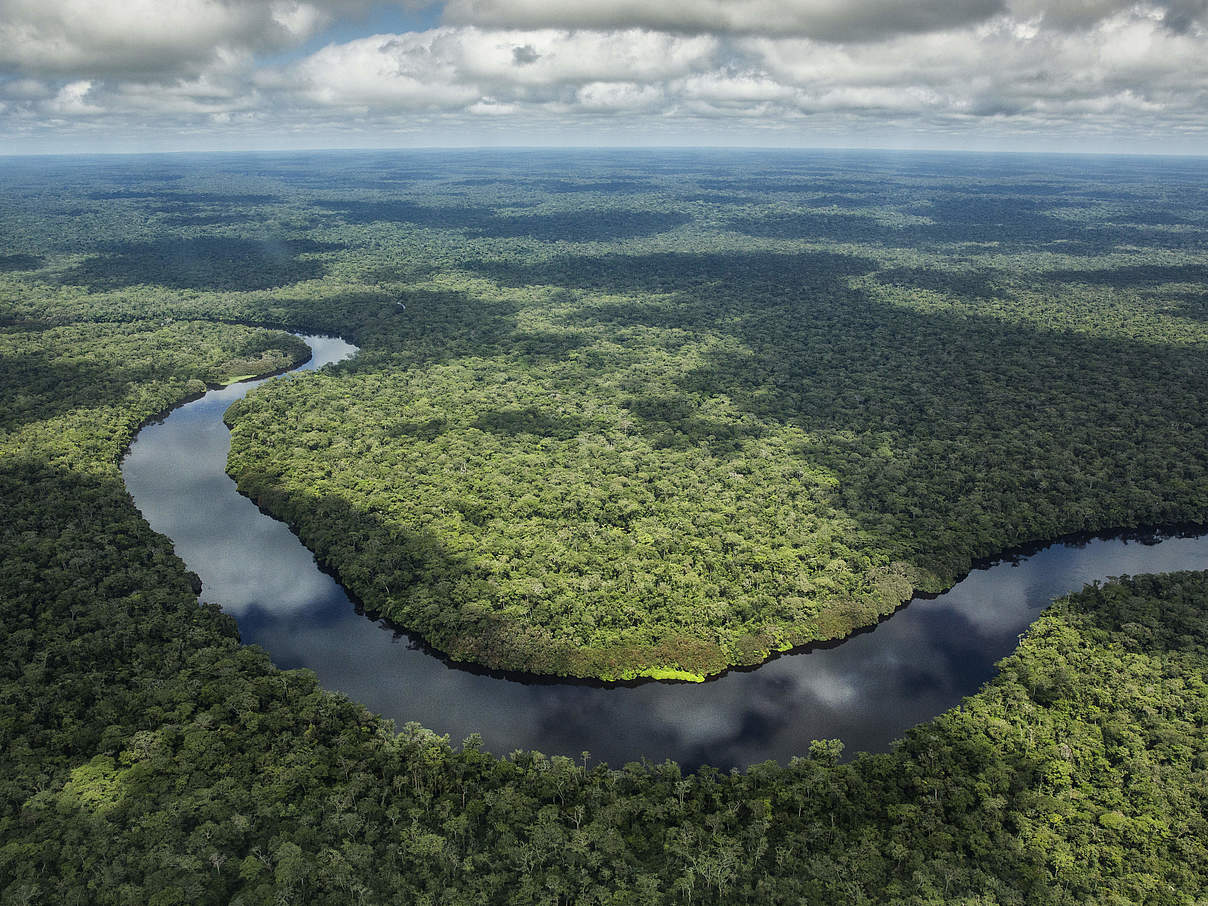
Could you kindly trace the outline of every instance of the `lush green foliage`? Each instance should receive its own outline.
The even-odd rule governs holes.
[[[837,743],[819,742],[791,764],[684,776],[674,764],[607,767],[524,752],[500,760],[409,726],[402,732],[239,643],[231,620],[196,602],[189,574],[131,506],[114,463],[140,422],[208,384],[280,368],[299,354],[295,341],[233,320],[337,331],[363,345],[361,357],[329,374],[273,386],[233,412],[240,481],[294,523],[360,593],[464,654],[544,669],[604,673],[681,665],[702,671],[867,620],[917,584],[945,584],[977,553],[1074,528],[1205,516],[1203,182],[1198,165],[998,165],[990,171],[929,159],[667,157],[642,160],[522,158],[540,184],[492,159],[330,157],[323,162],[238,160],[5,164],[0,206],[0,808],[0,899],[5,903],[1122,903],[1193,904],[1208,897],[1208,573],[1122,580],[1067,598],[1045,613],[984,692],[907,736],[894,752],[836,765]],[[420,208],[459,208],[450,221],[369,219],[382,194]],[[554,229],[589,246],[552,242]]]
[[[4,414],[0,430],[0,448],[6,464],[30,459],[56,465],[66,463],[74,470],[115,472],[118,455],[144,421],[186,398],[238,379],[286,370],[309,357],[309,348],[295,337],[267,330],[196,321],[134,322],[119,324],[77,324],[58,326],[25,322],[0,326],[0,409]]]
[[[457,658],[541,673],[612,677],[658,672],[710,673],[873,622],[916,589],[948,586],[977,557],[1066,532],[1208,518],[1208,313],[1204,308],[1206,226],[1202,163],[759,155],[564,156],[532,154],[520,158],[333,155],[321,161],[194,161],[188,180],[168,162],[139,175],[103,162],[46,173],[12,166],[0,231],[11,247],[0,285],[12,287],[15,314],[41,320],[136,317],[215,318],[331,329],[364,347],[359,360],[317,380],[273,386],[234,410],[232,470],[244,491],[287,521],[372,611],[381,612]]]
[[[1208,714],[1208,573],[1128,580],[1068,598],[1042,617],[994,683],[959,709],[917,729],[893,753],[835,765],[838,743],[816,743],[807,757],[725,776],[709,769],[685,777],[675,765],[630,765],[621,770],[521,752],[497,761],[469,743],[457,750],[414,725],[400,735],[353,704],[317,689],[309,674],[275,672],[262,653],[238,646],[230,620],[196,605],[179,564],[138,518],[114,475],[23,461],[4,469],[4,666],[0,724],[6,755],[0,775],[0,880],[6,901],[32,903],[750,903],[1195,903],[1208,892],[1208,749],[1202,727]]]
[[[670,669],[703,675],[871,623],[917,589],[937,591],[968,569],[974,558],[1054,535],[1133,524],[1208,518],[1208,364],[1204,318],[1188,317],[1187,302],[1203,284],[1204,218],[1170,186],[1156,190],[1125,167],[1114,185],[1059,173],[1043,184],[933,172],[923,163],[877,177],[795,163],[812,181],[779,176],[703,177],[687,166],[606,192],[591,177],[535,184],[504,172],[472,184],[431,181],[316,204],[336,217],[330,238],[357,235],[409,263],[366,267],[361,285],[389,287],[397,316],[357,335],[367,347],[360,360],[315,383],[273,387],[230,414],[235,436],[231,470],[245,492],[288,521],[366,603],[455,657],[534,672],[616,677]],[[646,208],[669,211],[660,233],[637,240],[632,216]],[[611,238],[579,247],[543,242],[553,217],[567,239]],[[705,187],[732,192],[725,206],[696,200]],[[762,169],[791,170],[784,162],[762,160]]]

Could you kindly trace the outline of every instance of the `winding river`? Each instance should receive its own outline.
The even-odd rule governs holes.
[[[416,721],[456,742],[477,731],[488,749],[500,755],[520,748],[577,756],[584,751],[615,766],[644,757],[657,762],[670,757],[691,768],[705,762],[725,768],[773,759],[785,762],[817,738],[841,737],[849,751],[883,751],[908,728],[953,706],[992,676],[995,662],[1012,651],[1019,635],[1053,598],[1109,576],[1208,567],[1208,536],[1169,535],[1053,544],[1033,554],[978,568],[943,596],[915,600],[879,625],[837,644],[775,659],[753,670],[736,670],[704,684],[654,683],[626,686],[516,680],[450,665],[401,633],[361,615],[340,586],[316,566],[314,558],[285,525],[260,512],[224,472],[230,439],[221,414],[264,379],[214,390],[142,429],[121,466],[126,485],[153,528],[173,539],[178,555],[203,579],[203,600],[216,602],[237,619],[244,642],[263,646],[280,667],[313,669],[323,686],[343,693],[397,722]],[[353,355],[357,349],[340,339],[306,336],[314,357],[297,371],[312,370]]]

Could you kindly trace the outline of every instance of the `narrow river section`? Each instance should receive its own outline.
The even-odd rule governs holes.
[[[264,647],[279,667],[313,669],[324,687],[342,693],[397,722],[415,721],[458,742],[476,732],[497,755],[524,748],[577,757],[584,751],[617,767],[629,761],[675,759],[690,769],[705,763],[726,768],[774,759],[784,763],[817,738],[842,738],[848,751],[883,751],[910,727],[952,707],[994,675],[994,664],[1013,650],[1019,636],[1053,598],[1109,576],[1208,568],[1208,538],[1174,535],[1055,544],[1036,553],[977,569],[943,596],[915,600],[882,623],[833,646],[781,657],[752,670],[735,671],[703,684],[647,682],[633,687],[518,680],[449,665],[404,635],[359,613],[339,584],[318,568],[312,555],[283,524],[260,512],[225,473],[230,436],[221,418],[226,408],[265,380],[214,390],[141,430],[121,467],[127,488],[151,526],[173,540],[177,553],[203,580],[202,600],[215,602],[237,619],[244,642]],[[297,371],[312,370],[354,355],[356,348],[337,338],[305,336],[315,355]]]

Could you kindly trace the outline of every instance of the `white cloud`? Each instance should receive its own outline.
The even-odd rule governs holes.
[[[49,133],[74,120],[89,128],[191,131],[261,129],[275,135],[330,132],[431,135],[431,122],[468,135],[571,134],[587,122],[641,138],[675,122],[683,134],[746,136],[751,127],[795,129],[803,136],[874,130],[956,135],[989,128],[1026,134],[1203,132],[1208,126],[1208,35],[1197,23],[1208,0],[1174,0],[1140,5],[1108,0],[925,0],[921,5],[877,0],[839,4],[838,0],[710,0],[641,4],[628,0],[550,4],[527,0],[452,0],[446,18],[478,22],[334,42],[293,61],[260,62],[256,55],[296,46],[337,15],[367,6],[370,0],[21,0],[0,0],[0,93],[5,109],[0,122]]]
[[[639,31],[619,32],[491,31],[474,28],[443,27],[423,32],[378,36],[326,47],[276,76],[278,85],[291,85],[302,96],[322,105],[384,109],[459,109],[474,106],[480,114],[493,104],[512,111],[517,103],[566,104],[577,96],[585,108],[648,107],[651,99],[661,94],[660,82],[714,66],[719,42],[707,36],[686,37]]]
[[[703,69],[711,65],[719,46],[718,40],[711,36],[679,36],[638,29],[611,31],[571,31],[552,29],[528,31],[471,28],[443,29],[450,37],[450,52],[456,55],[458,69],[465,77],[531,85],[541,85],[598,80],[659,80]]]
[[[248,92],[236,81],[203,76],[196,79],[180,80],[170,84],[123,83],[116,86],[104,95],[104,101],[109,109],[121,112],[172,115],[228,115],[256,106],[262,100],[256,92]]]
[[[327,19],[326,12],[311,3],[301,3],[294,0],[275,0],[269,8],[272,21],[293,41],[304,39],[315,32]]]
[[[463,83],[457,68],[458,42],[447,28],[434,31],[396,35],[382,35],[324,48],[295,66],[285,78],[305,97],[319,104],[331,106],[353,106],[379,110],[424,109],[467,106],[480,99],[481,93],[476,85]]]
[[[793,88],[777,81],[764,72],[753,70],[734,72],[721,70],[690,77],[681,81],[677,86],[679,92],[684,98],[722,104],[747,104],[789,100],[795,93]]]
[[[63,115],[75,116],[82,115],[93,115],[104,112],[102,108],[92,104],[87,100],[93,86],[92,81],[85,80],[67,83],[46,105],[46,109],[51,112]]]
[[[639,84],[632,82],[591,82],[579,88],[576,97],[577,105],[582,111],[587,113],[652,111],[663,106],[665,99],[664,91],[659,86]]]
[[[467,108],[468,112],[475,115],[492,116],[509,116],[520,111],[519,105],[500,103],[491,98],[483,98],[482,100],[471,105]]]

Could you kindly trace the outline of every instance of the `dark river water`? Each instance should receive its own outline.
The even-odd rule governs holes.
[[[395,631],[360,614],[339,585],[317,567],[312,556],[285,525],[261,513],[224,472],[230,438],[221,416],[228,406],[264,381],[255,381],[213,391],[141,430],[121,467],[128,490],[152,527],[173,539],[178,554],[203,580],[202,600],[216,602],[237,619],[244,642],[263,646],[280,668],[311,668],[325,688],[341,692],[399,723],[415,721],[458,742],[475,731],[497,755],[523,748],[577,756],[584,751],[615,766],[645,757],[657,762],[670,757],[691,768],[705,762],[725,768],[804,753],[812,739],[841,737],[849,751],[883,751],[908,728],[954,706],[993,675],[995,662],[1012,651],[1020,634],[1052,599],[1097,579],[1126,574],[1208,568],[1208,537],[1167,536],[1054,544],[1031,555],[976,570],[947,593],[934,599],[917,599],[884,622],[837,645],[780,657],[753,670],[735,671],[703,684],[649,682],[630,687],[506,679],[452,666]],[[305,337],[315,354],[301,372],[351,356],[356,349],[338,338]],[[306,380],[301,374],[276,379]]]

